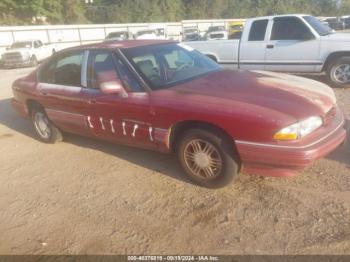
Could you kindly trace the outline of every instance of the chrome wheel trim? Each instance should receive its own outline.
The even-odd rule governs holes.
[[[219,176],[221,172],[223,166],[223,162],[220,154],[216,147],[209,142],[201,139],[194,139],[189,141],[185,147],[183,154],[183,156],[186,165],[193,175],[198,177],[202,179],[213,179]]]
[[[335,81],[341,84],[346,84],[350,82],[350,64],[342,64],[335,66],[332,68],[331,75],[334,80]]]
[[[48,118],[47,118],[45,114],[41,112],[36,112],[34,116],[34,125],[37,132],[41,137],[45,139],[49,139],[51,135],[51,131]]]

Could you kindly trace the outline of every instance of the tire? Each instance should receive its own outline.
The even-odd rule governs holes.
[[[31,117],[34,129],[36,133],[39,140],[46,143],[50,143],[52,144],[63,140],[62,134],[60,130],[49,120],[46,114],[44,109],[39,106],[35,106],[31,111]],[[44,132],[43,129],[47,130],[47,132]],[[45,127],[46,124],[46,128]]]
[[[31,66],[36,67],[38,65],[38,61],[35,55],[33,55],[30,60],[30,64]]]
[[[177,155],[180,163],[186,173],[190,179],[201,186],[209,188],[218,188],[223,187],[231,183],[238,176],[240,165],[238,156],[235,152],[233,143],[223,136],[218,135],[213,132],[202,129],[190,129],[181,137],[176,149]],[[204,151],[211,152],[210,157]],[[212,161],[216,158],[216,164]],[[201,149],[202,150],[198,150],[198,144]],[[201,165],[201,169],[198,170],[199,165]]]
[[[334,87],[343,88],[350,87],[350,57],[340,57],[332,62],[328,68],[327,71],[327,77],[330,85]],[[340,76],[342,71],[345,73],[344,77]],[[343,80],[348,80],[346,81],[341,81]]]

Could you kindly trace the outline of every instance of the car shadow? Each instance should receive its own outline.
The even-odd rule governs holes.
[[[193,184],[186,176],[182,170],[174,154],[163,154],[158,152],[141,149],[102,141],[71,134],[64,134],[64,141],[78,146],[100,151],[112,155],[129,162],[146,168],[155,172],[158,172],[186,183]],[[4,100],[0,100],[0,125],[3,125],[15,131],[31,138],[36,139],[36,137],[30,120],[21,118],[12,110],[11,103],[11,99],[6,99]],[[0,134],[0,136],[5,136],[10,134]]]

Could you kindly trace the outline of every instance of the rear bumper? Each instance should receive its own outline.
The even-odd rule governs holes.
[[[236,145],[242,161],[243,166],[242,171],[246,173],[265,176],[280,177],[288,177],[297,175],[298,172],[310,165],[316,160],[325,156],[331,152],[344,142],[346,138],[346,130],[344,118],[342,116],[342,121],[338,122],[337,126],[332,128],[323,136],[304,145],[286,145],[264,144],[241,141],[236,141]]]

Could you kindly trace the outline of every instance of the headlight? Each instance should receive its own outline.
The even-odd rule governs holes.
[[[282,129],[274,135],[274,139],[279,140],[294,140],[305,137],[305,136],[309,134],[321,126],[322,126],[323,122],[321,118],[316,116],[314,116],[304,120],[296,123]]]

